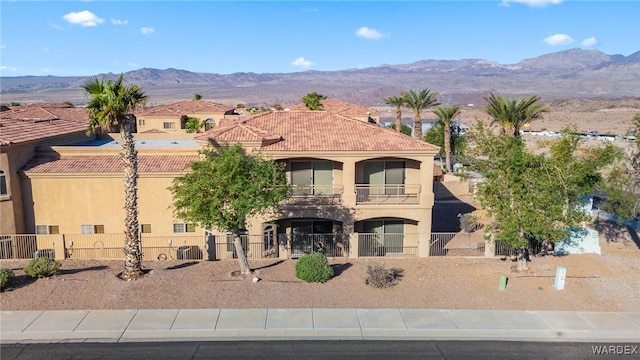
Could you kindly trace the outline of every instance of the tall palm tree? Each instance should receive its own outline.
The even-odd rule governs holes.
[[[436,100],[438,94],[427,88],[423,89],[415,90],[410,90],[404,94],[405,105],[414,111],[414,138],[418,139],[422,139],[422,125],[421,112],[431,107],[439,105],[441,104]]]
[[[404,94],[403,92],[400,96],[393,96],[388,98],[384,100],[387,104],[395,106],[396,108],[395,130],[399,132],[401,132],[402,126],[402,112],[401,107],[405,105],[405,101]]]
[[[323,106],[321,101],[326,99],[328,98],[324,95],[320,94],[316,92],[312,92],[305,95],[302,99],[302,100],[306,107],[310,110],[318,111],[319,110],[323,110]]]
[[[124,172],[125,214],[124,270],[121,277],[126,280],[134,280],[142,277],[142,255],[138,229],[137,185],[138,173],[137,153],[133,136],[133,130],[135,126],[135,117],[132,113],[135,109],[145,104],[147,97],[138,85],[124,86],[123,77],[122,74],[116,81],[100,80],[96,76],[83,83],[82,88],[91,98],[86,107],[89,113],[89,121],[88,134],[102,128],[111,127],[118,128],[121,136],[122,150],[120,154]]]
[[[491,93],[489,97],[482,98],[488,103],[484,109],[493,119],[492,125],[497,123],[500,128],[500,134],[505,135],[509,129],[515,138],[520,136],[520,130],[531,121],[542,118],[543,114],[550,111],[547,106],[538,102],[541,98],[536,95],[527,98],[515,99],[508,99]]]
[[[444,131],[444,142],[446,161],[446,169],[451,171],[451,122],[454,118],[460,114],[460,110],[459,106],[451,106],[449,107],[438,107],[434,110],[434,114],[441,120],[444,125],[443,127]]]

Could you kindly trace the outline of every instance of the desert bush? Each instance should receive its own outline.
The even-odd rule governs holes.
[[[367,267],[365,283],[376,288],[387,288],[395,285],[398,281],[403,275],[404,270],[397,268],[391,268],[387,269],[384,265],[377,263],[366,266]]]
[[[307,282],[318,282],[323,283],[329,280],[334,274],[333,268],[329,265],[326,256],[322,253],[317,252],[310,254],[306,254],[300,257],[297,262],[295,268],[295,274],[297,278]]]
[[[29,276],[34,278],[38,278],[47,277],[57,274],[61,265],[59,261],[43,257],[31,259],[24,269],[25,273]]]
[[[13,271],[9,269],[5,268],[0,268],[0,290],[4,289],[9,283],[13,277],[14,275]]]

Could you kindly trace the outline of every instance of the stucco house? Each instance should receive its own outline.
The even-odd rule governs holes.
[[[228,119],[218,126],[200,134],[173,133],[161,131],[138,132],[135,136],[139,162],[138,202],[140,230],[146,259],[167,258],[167,246],[178,259],[181,249],[199,252],[200,258],[217,259],[233,257],[233,247],[227,235],[214,229],[202,229],[174,217],[169,187],[173,179],[186,171],[186,166],[199,158],[199,150],[204,146],[239,142],[249,152],[284,162],[288,178],[293,187],[293,197],[283,205],[284,212],[267,217],[248,219],[245,242],[251,258],[272,257],[295,257],[321,247],[331,256],[428,256],[433,202],[434,155],[439,151],[438,147],[361,120],[325,111],[299,111],[274,111],[236,120]],[[13,176],[7,183],[13,191],[14,208],[20,208],[21,227],[3,228],[2,234],[38,234],[39,246],[57,247],[55,257],[76,256],[120,258],[124,214],[122,170],[118,154],[120,147],[118,136],[87,137],[85,109],[73,109],[78,124],[73,131],[67,127],[69,137],[47,141],[43,134],[12,164]],[[6,162],[3,142],[3,171]]]
[[[378,110],[351,103],[338,99],[325,99],[320,101],[323,107],[321,111],[325,111],[363,121],[380,124],[380,115]],[[289,110],[296,111],[304,111],[308,110],[303,102],[289,107],[288,108]]]
[[[148,108],[135,113],[137,120],[137,133],[143,133],[148,131],[155,132],[162,131],[167,133],[182,134],[186,133],[186,119],[190,117],[197,118],[204,123],[201,130],[206,131],[218,125],[221,120],[226,117],[237,117],[232,106],[212,102],[204,100],[186,100],[177,102]]]

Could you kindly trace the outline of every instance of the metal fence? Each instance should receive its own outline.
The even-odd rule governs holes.
[[[28,259],[42,257],[55,258],[54,242],[61,237],[57,235],[41,235],[27,234],[25,235],[18,234],[14,235],[4,235],[0,236],[0,259]]]
[[[242,247],[248,259],[259,259],[278,258],[278,245],[273,237],[266,235],[240,235]],[[232,259],[237,259],[237,254],[234,243],[234,239],[232,235],[228,235],[225,242],[216,241],[215,248],[215,260]]]
[[[391,184],[380,185],[368,184],[355,184],[356,198],[356,204],[371,204],[376,205],[399,204],[419,204],[420,185],[409,185],[399,184],[395,185]]]
[[[305,254],[316,252],[322,252],[328,257],[349,257],[349,242],[348,235],[337,233],[323,233],[321,234],[279,234],[279,242],[287,244],[291,251],[290,253],[292,258],[297,258]]]
[[[358,257],[383,256],[417,256],[418,240],[419,234],[389,233],[358,233]]]
[[[470,234],[462,232],[455,233],[431,233],[429,256],[484,256],[485,244],[484,240],[479,241]]]

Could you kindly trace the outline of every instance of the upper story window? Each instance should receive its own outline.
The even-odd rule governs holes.
[[[175,129],[175,122],[163,122],[163,128],[166,129]]]
[[[205,120],[204,125],[205,126],[204,130],[207,131],[215,127],[215,121],[213,118],[209,118]]]
[[[35,230],[36,234],[59,234],[59,226],[57,225],[36,225]]]
[[[85,224],[81,226],[82,235],[83,234],[94,234],[103,233],[105,232],[104,225]]]
[[[293,186],[293,196],[318,195],[333,195],[333,163],[329,161],[291,161],[291,183]]]
[[[195,224],[187,223],[174,223],[173,226],[173,232],[176,233],[180,233],[195,232]]]
[[[405,161],[368,161],[364,163],[364,183],[372,185],[370,189],[371,192],[377,194],[398,194],[405,189],[401,186],[405,184]]]
[[[0,170],[0,195],[4,195],[8,193],[7,191],[6,176],[4,171]]]
[[[140,224],[140,232],[143,233],[151,233],[151,224]]]
[[[145,126],[145,119],[138,119],[138,125],[141,126]]]

